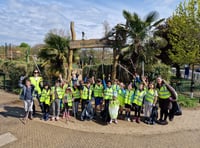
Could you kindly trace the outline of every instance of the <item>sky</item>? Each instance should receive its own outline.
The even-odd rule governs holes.
[[[147,14],[152,11],[157,11],[159,14],[159,18],[167,18],[171,16],[175,10],[177,6],[182,0],[0,0],[0,45],[5,45],[5,43],[10,43],[13,45],[18,45],[22,42],[25,42],[32,46],[39,44],[44,43],[45,36],[50,30],[55,29],[60,29],[64,30],[70,34],[70,22],[73,21],[75,22],[76,39],[82,39],[82,32],[85,32],[85,39],[100,38],[104,37],[104,31],[103,22],[107,21],[111,29],[113,27],[119,23],[125,23],[125,19],[123,18],[122,11],[126,10],[132,13],[135,12],[142,18]]]

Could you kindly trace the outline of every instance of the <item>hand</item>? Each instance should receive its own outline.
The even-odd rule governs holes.
[[[20,79],[20,81],[23,81],[25,78],[25,76],[21,76]]]

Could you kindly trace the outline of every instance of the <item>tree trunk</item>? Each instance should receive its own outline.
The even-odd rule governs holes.
[[[194,64],[192,64],[192,70],[191,83],[190,91],[191,93],[191,98],[193,98],[194,84]]]
[[[118,49],[117,48],[113,48],[113,60],[112,73],[112,79],[111,77],[112,80],[116,79],[117,75],[117,69],[119,57]]]
[[[68,62],[67,77],[67,78],[68,83],[71,79],[72,68],[73,60],[73,49],[70,49],[69,47],[68,54]],[[74,29],[74,22],[71,22],[70,25],[71,32],[72,38],[72,40],[75,40],[76,39],[76,35]]]
[[[176,71],[176,78],[181,78],[180,66],[177,64],[175,65]]]

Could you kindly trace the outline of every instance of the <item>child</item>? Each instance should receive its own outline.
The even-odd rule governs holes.
[[[132,84],[129,84],[128,86],[128,90],[126,91],[125,102],[126,114],[126,118],[124,118],[128,121],[130,121],[131,106],[134,95],[134,89],[132,88]]]
[[[68,87],[65,92],[63,100],[64,104],[64,108],[63,119],[66,118],[69,120],[70,116],[69,109],[72,108],[72,100],[73,102],[72,97],[72,91],[70,87]]]
[[[77,83],[74,83],[74,85],[72,89],[72,94],[74,102],[73,110],[75,118],[79,117],[78,116],[78,109],[80,101],[81,96],[79,87],[78,87]]]
[[[120,87],[117,92],[117,98],[119,102],[119,112],[120,118],[122,118],[124,106],[124,103],[126,91],[124,87],[125,87],[124,83],[121,82],[119,86]]]
[[[150,115],[151,115],[152,107],[152,106],[156,104],[157,100],[157,96],[158,96],[157,92],[154,88],[154,84],[152,82],[150,83],[149,84],[148,89],[146,93],[145,100],[144,99],[145,113],[144,111],[145,115],[145,118],[148,119],[149,119]]]
[[[113,94],[113,98],[114,99],[110,100],[109,104],[109,108],[110,122],[109,121],[110,125],[114,120],[115,125],[116,124],[119,122],[117,121],[119,106],[119,102],[117,98],[116,99],[116,94]]]
[[[24,102],[24,106],[25,114],[24,120],[27,120],[29,116],[30,120],[32,120],[32,116],[33,110],[32,108],[33,104],[33,99],[34,87],[35,86],[31,85],[31,83],[30,79],[26,79],[25,81],[25,85],[22,84],[22,82],[24,79],[24,77],[20,77],[19,85],[22,89],[22,91],[20,95],[20,100],[21,98]]]
[[[144,84],[142,82],[139,86],[139,89],[136,90],[133,102],[135,105],[135,114],[136,122],[139,123],[140,123],[140,114],[143,103],[143,100],[146,94],[146,92],[144,88]]]
[[[60,82],[58,79],[55,83],[55,87],[54,85],[51,89],[52,103],[53,115],[51,120],[53,121],[55,119],[57,121],[59,120],[60,110],[60,103],[63,97],[63,90],[60,84]]]
[[[44,88],[43,88],[41,93],[40,102],[42,105],[40,106],[43,106],[43,112],[42,110],[43,115],[42,120],[43,118],[46,122],[47,121],[49,117],[49,113],[50,99],[50,90],[51,92],[50,87],[48,83],[45,83],[44,86]]]

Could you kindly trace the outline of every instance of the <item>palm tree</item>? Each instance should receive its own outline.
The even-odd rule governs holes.
[[[159,19],[161,20],[156,21],[158,17],[158,13],[155,11],[153,11],[148,14],[147,15],[143,21],[140,17],[139,17],[137,13],[135,13],[131,14],[131,13],[125,10],[123,11],[123,15],[126,20],[126,27],[128,39],[129,39],[128,46],[122,50],[126,53],[125,56],[129,55],[129,57],[132,57],[132,61],[134,61],[134,63],[137,67],[139,64],[140,63],[146,61],[146,57],[148,56],[151,48],[146,48],[149,41],[150,41],[150,36],[153,34],[151,34],[154,28],[155,27],[161,23],[164,19]]]
[[[44,40],[45,44],[44,49],[43,47],[39,53],[39,57],[43,59],[44,61],[42,65],[47,67],[49,68],[46,68],[50,74],[54,76],[58,76],[59,74],[63,74],[63,77],[66,78],[66,65],[68,53],[69,45],[69,41],[70,41],[69,37],[59,35],[51,31],[46,35],[46,36]]]

